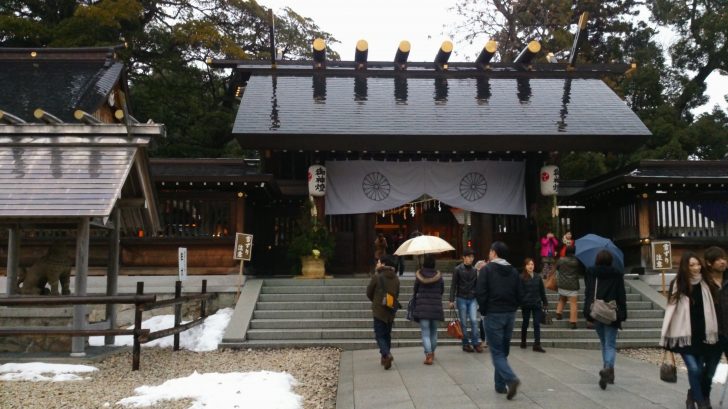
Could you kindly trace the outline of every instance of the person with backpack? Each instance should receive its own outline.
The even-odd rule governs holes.
[[[463,262],[455,267],[450,288],[449,303],[449,308],[457,308],[463,335],[462,342],[462,349],[466,352],[474,352],[483,353],[483,347],[480,341],[477,300],[475,298],[475,289],[478,271],[473,267],[474,253],[472,249],[466,248],[463,252]],[[470,324],[470,336],[468,336],[467,325],[468,320]]]
[[[399,302],[400,282],[395,270],[397,265],[397,261],[395,257],[390,255],[384,255],[377,261],[376,268],[376,272],[370,280],[366,292],[368,299],[372,302],[371,306],[373,315],[373,325],[375,336],[380,352],[381,357],[380,362],[386,371],[390,368],[394,359],[391,350],[391,333],[393,328],[396,312],[399,307]]]

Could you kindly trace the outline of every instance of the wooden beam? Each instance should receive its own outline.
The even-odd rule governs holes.
[[[142,197],[143,198],[129,198],[119,199],[117,203],[119,208],[146,208],[146,199]]]

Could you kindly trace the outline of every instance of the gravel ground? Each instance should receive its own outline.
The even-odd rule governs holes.
[[[649,362],[658,366],[662,363],[663,353],[663,348],[628,348],[618,350],[618,353],[632,358]],[[687,370],[679,354],[675,354],[676,364],[679,370],[687,372]],[[721,363],[728,363],[724,354],[721,358]]]
[[[657,366],[661,365],[664,351],[662,348],[626,348],[624,349],[619,349],[618,354],[624,355],[634,359],[636,359],[652,363]],[[676,364],[678,369],[686,372],[687,370],[679,354],[675,354]],[[669,360],[669,356],[665,358]]]
[[[331,409],[335,407],[340,350],[332,348],[281,349],[261,349],[237,351],[217,351],[201,353],[186,351],[174,352],[170,349],[150,348],[141,350],[141,371],[131,372],[131,352],[125,352],[108,357],[101,362],[91,364],[100,370],[89,375],[93,379],[76,382],[0,382],[0,405],[2,409],[65,408],[123,408],[115,403],[123,398],[133,396],[135,388],[144,385],[158,385],[169,379],[188,376],[195,370],[199,373],[214,372],[240,372],[264,370],[285,371],[293,375],[299,383],[295,391],[304,398],[304,409]],[[177,400],[155,405],[155,408],[190,408],[191,400]]]

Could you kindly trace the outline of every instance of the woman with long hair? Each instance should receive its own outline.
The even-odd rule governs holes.
[[[717,285],[705,268],[699,257],[693,251],[685,251],[682,255],[676,277],[670,282],[668,300],[661,333],[660,345],[669,350],[680,354],[688,370],[689,389],[687,394],[686,409],[710,409],[710,389],[716,364],[715,356],[720,357],[720,349],[718,345],[718,324],[714,301],[719,290]]]
[[[616,340],[618,331],[621,327],[621,323],[627,319],[626,291],[624,282],[623,271],[614,267],[612,254],[606,250],[602,250],[595,256],[595,265],[587,269],[585,280],[585,296],[583,314],[587,321],[592,322],[600,341],[602,355],[603,367],[599,372],[599,385],[601,389],[606,389],[607,384],[614,384],[615,378],[614,368],[616,359]],[[607,303],[613,301],[616,306],[616,320],[608,323],[595,320],[590,314],[592,305],[596,299],[602,300]]]
[[[548,305],[543,281],[538,273],[535,272],[535,261],[531,258],[526,258],[521,276],[521,281],[523,298],[521,304],[522,317],[521,336],[520,348],[525,349],[530,317],[533,316],[534,339],[533,351],[541,352],[545,352],[540,343],[540,325],[544,307]]]

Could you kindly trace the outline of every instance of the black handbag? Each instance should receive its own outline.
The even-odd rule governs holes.
[[[670,383],[677,383],[677,371],[675,359],[674,354],[672,351],[665,350],[664,355],[663,353],[662,363],[659,370],[660,378],[662,381]],[[669,354],[671,358],[671,362],[666,362],[666,356]]]
[[[406,319],[410,321],[414,321],[414,317],[413,314],[415,309],[416,301],[416,294],[413,294],[408,303],[407,308]]]
[[[540,322],[543,325],[549,325],[553,324],[553,318],[551,312],[545,307],[543,307]]]

